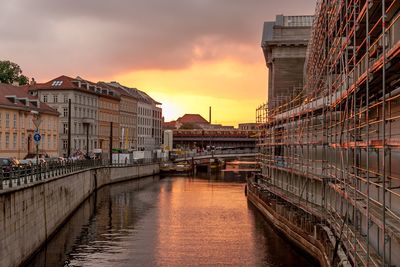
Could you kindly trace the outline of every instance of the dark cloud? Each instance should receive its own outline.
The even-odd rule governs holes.
[[[275,14],[310,14],[314,11],[315,0],[139,0],[16,0],[8,1],[2,0],[0,12],[0,58],[12,60],[20,64],[27,74],[42,77],[51,77],[62,73],[71,74],[79,73],[85,76],[107,76],[123,71],[142,69],[175,69],[184,68],[199,60],[216,60],[226,58],[234,58],[238,60],[251,61],[251,56],[246,56],[247,51],[259,49],[263,21],[274,19]]]

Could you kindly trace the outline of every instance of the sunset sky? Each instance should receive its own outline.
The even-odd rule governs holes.
[[[186,113],[198,113],[208,119],[208,107],[213,106],[213,123],[228,125],[236,125],[240,122],[253,122],[255,118],[255,110],[258,105],[265,102],[267,86],[267,72],[260,45],[263,22],[275,19],[275,14],[295,15],[314,14],[315,0],[137,0],[15,0],[9,1],[1,0],[0,17],[0,60],[10,60],[19,64],[27,77],[33,77],[40,83],[61,75],[78,76],[94,81],[117,81],[131,87],[136,87],[146,92],[158,101],[162,102],[163,111],[166,121],[173,120]]]

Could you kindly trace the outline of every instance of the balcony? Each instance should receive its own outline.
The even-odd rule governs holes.
[[[95,122],[95,120],[93,118],[85,117],[83,118],[82,119],[82,123],[85,124],[94,124]]]

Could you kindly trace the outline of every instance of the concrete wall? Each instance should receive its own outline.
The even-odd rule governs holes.
[[[112,167],[97,168],[73,173],[66,176],[45,180],[29,185],[7,190],[0,192],[0,266],[18,266],[30,257],[62,224],[85,199],[93,192],[97,189],[105,185],[134,178],[146,176],[155,174],[159,172],[159,164],[152,164],[132,167]]]

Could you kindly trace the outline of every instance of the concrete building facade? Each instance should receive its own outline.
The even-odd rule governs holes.
[[[313,16],[289,16],[277,15],[275,21],[265,22],[263,31],[261,47],[262,47],[268,71],[268,108],[271,109],[286,101],[292,96],[299,93],[303,87],[304,65],[306,57],[307,45],[310,38],[310,33],[313,20]]]
[[[249,186],[249,194],[260,210],[268,210],[274,224],[289,225],[288,235],[295,239],[308,239],[304,247],[310,251],[315,244],[323,244],[316,249],[328,256],[319,258],[322,266],[400,266],[400,166],[400,100],[400,2],[383,0],[371,1],[361,0],[335,1],[319,0],[305,63],[305,81],[304,90],[268,112],[261,110],[257,111],[260,125],[259,142],[260,153],[259,160],[262,172]],[[281,90],[274,83],[272,92]],[[276,79],[276,73],[269,79]],[[288,63],[286,70],[293,66]],[[279,70],[285,75],[286,69]]]
[[[98,121],[99,127],[99,147],[102,151],[103,155],[107,155],[110,148],[110,142],[112,140],[112,146],[111,148],[120,148],[120,100],[120,96],[113,91],[101,86],[101,93],[99,96],[99,117]],[[111,138],[111,124],[112,126],[112,139]]]
[[[137,110],[138,102],[137,97],[127,91],[125,87],[116,82],[111,82],[109,83],[98,83],[102,86],[105,86],[113,90],[120,95],[120,115],[119,117],[120,121],[120,125],[119,134],[120,132],[119,141],[119,145],[121,149],[130,150],[137,150]]]
[[[136,112],[137,116],[136,121],[136,142],[136,150],[141,151],[152,151],[161,148],[162,142],[162,108],[159,106],[162,104],[156,101],[144,92],[135,88],[131,88],[125,86],[121,87],[129,94],[137,100],[137,108]]]

